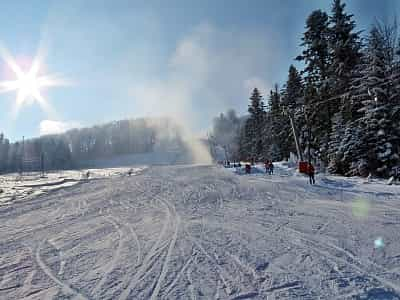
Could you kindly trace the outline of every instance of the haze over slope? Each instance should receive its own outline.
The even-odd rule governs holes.
[[[0,149],[0,172],[13,172],[22,170],[40,170],[43,165],[46,170],[55,169],[68,169],[80,167],[97,167],[145,164],[174,164],[178,163],[205,164],[211,163],[211,158],[207,146],[189,131],[186,126],[170,118],[142,118],[116,121],[109,123],[88,128],[73,129],[61,134],[40,136],[42,137],[11,143],[3,143]]]

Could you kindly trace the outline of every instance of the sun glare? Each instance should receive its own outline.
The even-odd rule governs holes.
[[[23,74],[19,79],[18,77],[17,83],[18,89],[23,93],[27,95],[32,95],[32,96],[36,93],[38,88],[37,79],[36,77],[31,75],[32,74]]]
[[[16,116],[22,106],[35,102],[39,104],[43,111],[49,114],[53,114],[53,110],[47,100],[43,97],[41,92],[44,88],[58,86],[67,84],[67,81],[58,79],[54,76],[44,75],[39,75],[40,66],[40,62],[38,57],[35,58],[32,63],[29,70],[24,72],[13,57],[4,49],[0,49],[0,54],[15,75],[16,79],[0,82],[0,92],[17,91],[17,96],[15,101],[14,112]]]

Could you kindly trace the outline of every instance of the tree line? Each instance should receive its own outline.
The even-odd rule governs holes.
[[[298,153],[305,161],[309,157],[322,167],[326,167],[330,172],[350,176],[371,174],[383,177],[391,176],[399,165],[400,137],[400,42],[397,23],[387,24],[376,21],[367,32],[357,30],[353,15],[346,12],[346,5],[340,0],[334,0],[329,14],[321,10],[315,10],[307,18],[301,42],[302,51],[295,59],[303,63],[303,70],[298,70],[290,64],[287,80],[281,89],[276,85],[269,95],[267,104],[257,88],[252,91],[247,115],[240,118],[231,112],[226,115],[222,114],[214,120],[213,128],[210,140],[224,146],[230,160],[255,160],[262,161],[266,159],[281,160],[289,158],[290,153]],[[227,128],[227,136],[221,131],[221,126]],[[299,146],[297,152],[296,139]]]
[[[0,133],[0,172],[19,172],[25,170],[35,171],[43,168],[47,170],[58,169],[66,169],[79,167],[80,163],[90,160],[106,158],[118,155],[140,153],[148,153],[158,150],[183,149],[184,145],[181,136],[180,128],[171,120],[166,119],[133,119],[116,121],[101,125],[87,128],[72,129],[62,134],[41,136],[41,137],[11,143]]]

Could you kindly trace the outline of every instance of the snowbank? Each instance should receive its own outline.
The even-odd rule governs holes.
[[[13,202],[36,196],[56,190],[72,186],[81,183],[102,178],[127,175],[129,170],[131,170],[133,175],[137,174],[146,167],[142,167],[130,168],[129,167],[119,168],[93,169],[57,171],[48,173],[44,176],[42,176],[37,172],[30,173],[22,176],[16,173],[0,176],[0,206],[9,204]],[[85,175],[89,172],[89,178]]]

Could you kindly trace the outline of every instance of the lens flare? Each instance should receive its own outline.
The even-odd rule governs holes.
[[[382,238],[383,237],[377,237],[379,238],[375,239],[374,244],[375,249],[383,248],[384,246],[384,242]]]
[[[352,210],[353,216],[357,217],[358,218],[364,218],[368,216],[370,209],[370,204],[367,199],[361,198],[356,198],[352,204]]]
[[[41,91],[44,88],[65,85],[69,85],[68,81],[48,75],[39,75],[41,64],[41,56],[35,57],[28,71],[25,72],[17,63],[13,56],[4,48],[0,46],[0,55],[15,75],[15,79],[0,82],[0,93],[13,91],[17,91],[17,96],[15,101],[14,114],[16,116],[22,106],[35,102],[38,103],[42,110],[51,115],[53,114],[53,110],[47,100],[42,96]]]

